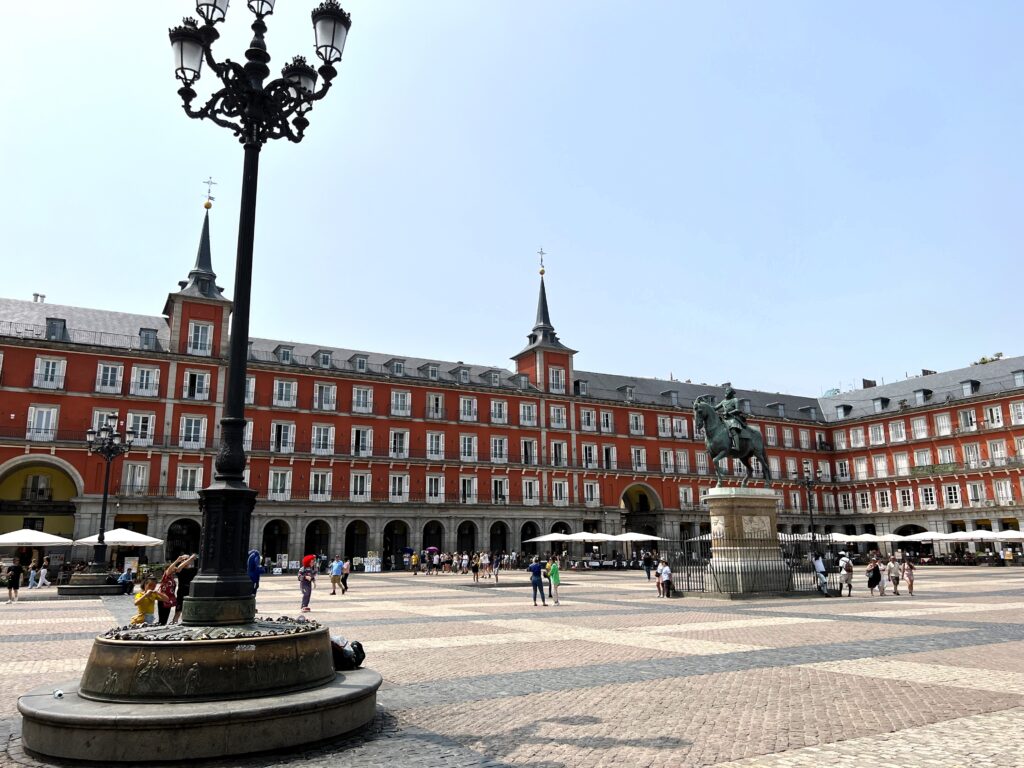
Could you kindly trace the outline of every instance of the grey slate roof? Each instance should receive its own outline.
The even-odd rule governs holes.
[[[487,384],[483,374],[493,371],[498,371],[502,387],[517,388],[516,373],[508,369],[487,365],[478,365],[392,354],[380,353],[314,344],[290,342],[260,338],[250,338],[250,359],[255,361],[278,362],[275,352],[279,346],[291,346],[294,363],[297,367],[320,367],[313,358],[315,352],[332,352],[332,370],[355,371],[354,358],[366,357],[368,372],[391,375],[389,363],[395,360],[404,361],[405,375],[394,378],[399,381],[404,378],[420,381],[435,381],[428,378],[428,369],[430,365],[438,366],[438,382],[458,383],[458,377],[451,372],[464,368],[470,371],[469,384],[476,386]]]
[[[874,416],[874,399],[888,398],[883,414],[901,413],[901,401],[914,408],[916,390],[931,390],[928,406],[965,399],[961,382],[972,380],[979,382],[973,398],[1016,390],[1024,393],[1024,388],[1015,385],[1014,372],[1024,371],[1024,357],[1016,357],[910,379],[867,389],[849,391],[832,397],[817,398],[737,388],[737,397],[750,401],[752,415],[778,417],[778,403],[783,405],[786,419],[811,423],[831,423]],[[160,349],[167,350],[170,330],[164,317],[0,298],[0,336],[44,338],[47,317],[65,320],[68,341],[118,349],[139,348],[139,331],[143,328],[156,329]],[[517,373],[505,368],[373,352],[268,339],[251,338],[252,360],[277,363],[276,351],[283,346],[292,347],[293,365],[299,368],[319,368],[313,357],[316,352],[331,351],[333,370],[355,371],[354,358],[366,357],[368,372],[391,376],[387,363],[396,359],[405,361],[405,378],[417,381],[430,381],[427,372],[429,365],[438,365],[438,383],[459,384],[457,370],[468,368],[470,385],[490,386],[489,372],[497,371],[502,389],[518,389]],[[721,398],[722,386],[574,370],[574,379],[588,382],[588,398],[626,402],[625,386],[634,387],[633,403],[671,408],[670,391],[678,392],[678,405],[688,408],[696,397],[705,393]],[[851,406],[844,420],[835,414],[837,405]],[[568,382],[567,390],[571,393],[573,382]]]
[[[634,377],[574,370],[574,379],[588,381],[588,396],[599,399],[625,400],[624,386],[634,386],[634,402],[668,407],[672,404],[668,392],[677,391],[679,405],[690,407],[697,396],[707,394],[715,395],[716,400],[722,397],[724,390],[720,385],[696,384],[681,381]],[[783,404],[786,418],[799,421],[821,421],[821,412],[816,398],[736,388],[737,396],[740,400],[749,400],[751,414],[757,416],[778,416],[777,407],[769,408],[769,404]],[[811,418],[811,411],[800,408],[817,410],[817,419]]]
[[[914,407],[916,390],[931,390],[931,395],[926,405],[933,405],[965,399],[961,383],[972,380],[978,382],[977,390],[971,396],[997,395],[1012,390],[1022,390],[1014,382],[1014,372],[1024,371],[1024,357],[1012,357],[984,364],[921,376],[870,388],[850,391],[834,396],[820,399],[823,415],[828,422],[843,421],[837,416],[836,407],[843,405],[852,406],[846,419],[854,419],[875,415],[874,400],[885,397],[889,402],[882,414],[897,414],[901,410],[900,401],[905,399],[907,407]]]
[[[12,299],[0,298],[0,335],[10,335],[31,338],[44,338],[47,318],[64,319],[69,341],[124,349],[130,347],[138,348],[140,328],[156,329],[160,349],[166,349],[169,341],[169,328],[165,317],[134,314]]]

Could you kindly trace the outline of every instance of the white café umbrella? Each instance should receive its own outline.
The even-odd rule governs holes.
[[[104,533],[104,544],[111,546],[123,546],[130,547],[135,546],[148,547],[162,544],[163,540],[123,528],[116,528]],[[99,534],[77,540],[74,544],[87,545],[98,545]]]
[[[995,533],[995,540],[1000,541],[1024,541],[1024,533],[1018,530],[1004,530]]]
[[[556,532],[532,538],[523,542],[524,543],[558,542],[570,540],[567,534],[558,533]]]
[[[947,534],[931,531],[925,531],[908,535],[903,538],[907,541],[913,542],[934,541],[940,541],[944,540]]]
[[[623,542],[630,542],[649,541],[654,540],[661,541],[666,539],[661,537],[634,532],[628,532],[618,535],[612,536],[611,540]]]
[[[72,545],[72,540],[62,537],[31,529],[23,529],[0,535],[0,545],[5,547],[14,546],[34,547]]]
[[[998,536],[995,532],[981,529],[970,531],[960,531],[948,534],[942,540],[956,542],[983,541],[991,541],[998,540]]]
[[[566,535],[565,541],[576,542],[607,542],[616,540],[612,535],[598,532],[580,532]]]

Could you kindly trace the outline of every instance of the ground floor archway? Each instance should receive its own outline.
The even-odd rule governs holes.
[[[344,554],[347,559],[356,558],[366,558],[368,550],[368,542],[369,530],[368,525],[363,521],[357,520],[349,523],[345,532],[345,550]]]
[[[500,521],[492,524],[490,530],[490,551],[497,554],[507,552],[509,548],[509,528],[505,523]]]
[[[288,544],[290,529],[285,521],[275,518],[264,525],[261,548],[263,557],[269,557],[277,563],[279,555],[289,555],[294,560],[300,558],[294,553],[288,553]]]
[[[661,499],[653,488],[644,483],[634,483],[625,489],[620,499],[620,507],[628,513],[650,513],[663,509]]]
[[[304,541],[303,556],[310,554],[325,556],[324,558],[330,557],[330,536],[331,532],[330,527],[326,521],[318,519],[307,524],[305,532]]]
[[[168,561],[172,561],[182,554],[189,554],[198,553],[200,548],[201,528],[200,523],[192,519],[183,518],[172,522],[167,531],[165,546],[165,555]]]
[[[444,527],[439,521],[430,521],[424,525],[423,532],[423,548],[425,549],[433,547],[441,551],[444,547]]]
[[[477,525],[471,521],[464,521],[458,526],[457,533],[457,543],[456,548],[458,552],[472,552],[476,551],[477,534]]]
[[[540,531],[538,525],[531,521],[523,524],[521,528],[521,547],[523,555],[534,555],[538,552],[538,547],[537,543],[528,543],[528,540],[540,536]]]
[[[567,523],[563,521],[557,521],[551,527],[551,533],[557,533],[565,535],[570,535],[572,532],[571,526]]]
[[[409,547],[409,527],[403,520],[390,521],[384,528],[382,536],[382,551],[381,555],[386,569],[402,568],[404,562],[403,550]]]

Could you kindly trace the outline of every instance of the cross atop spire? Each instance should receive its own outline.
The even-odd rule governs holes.
[[[545,273],[544,260],[545,253],[542,247],[537,252],[540,258],[540,274],[542,277]]]

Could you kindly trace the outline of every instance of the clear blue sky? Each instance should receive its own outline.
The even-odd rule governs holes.
[[[891,381],[923,367],[949,370],[996,351],[1021,355],[1021,264],[1024,180],[1024,4],[940,2],[865,3],[564,0],[530,3],[495,0],[348,0],[354,24],[334,91],[313,110],[305,142],[269,144],[262,157],[251,331],[253,335],[508,367],[532,326],[537,292],[536,250],[544,246],[552,320],[582,369],[718,383],[811,395],[867,377]],[[194,11],[191,2],[62,2],[6,6],[0,37],[6,68],[0,137],[1,296],[29,299],[38,290],[52,302],[156,314],[193,263],[202,216],[202,179],[217,179],[212,223],[214,267],[231,293],[242,151],[227,131],[182,115],[166,29]],[[312,54],[311,1],[279,0],[267,39],[275,70],[295,53]],[[251,16],[242,0],[234,0],[216,52],[242,60]],[[736,351],[728,355],[708,349],[715,341]],[[208,71],[196,88],[208,94]]]

